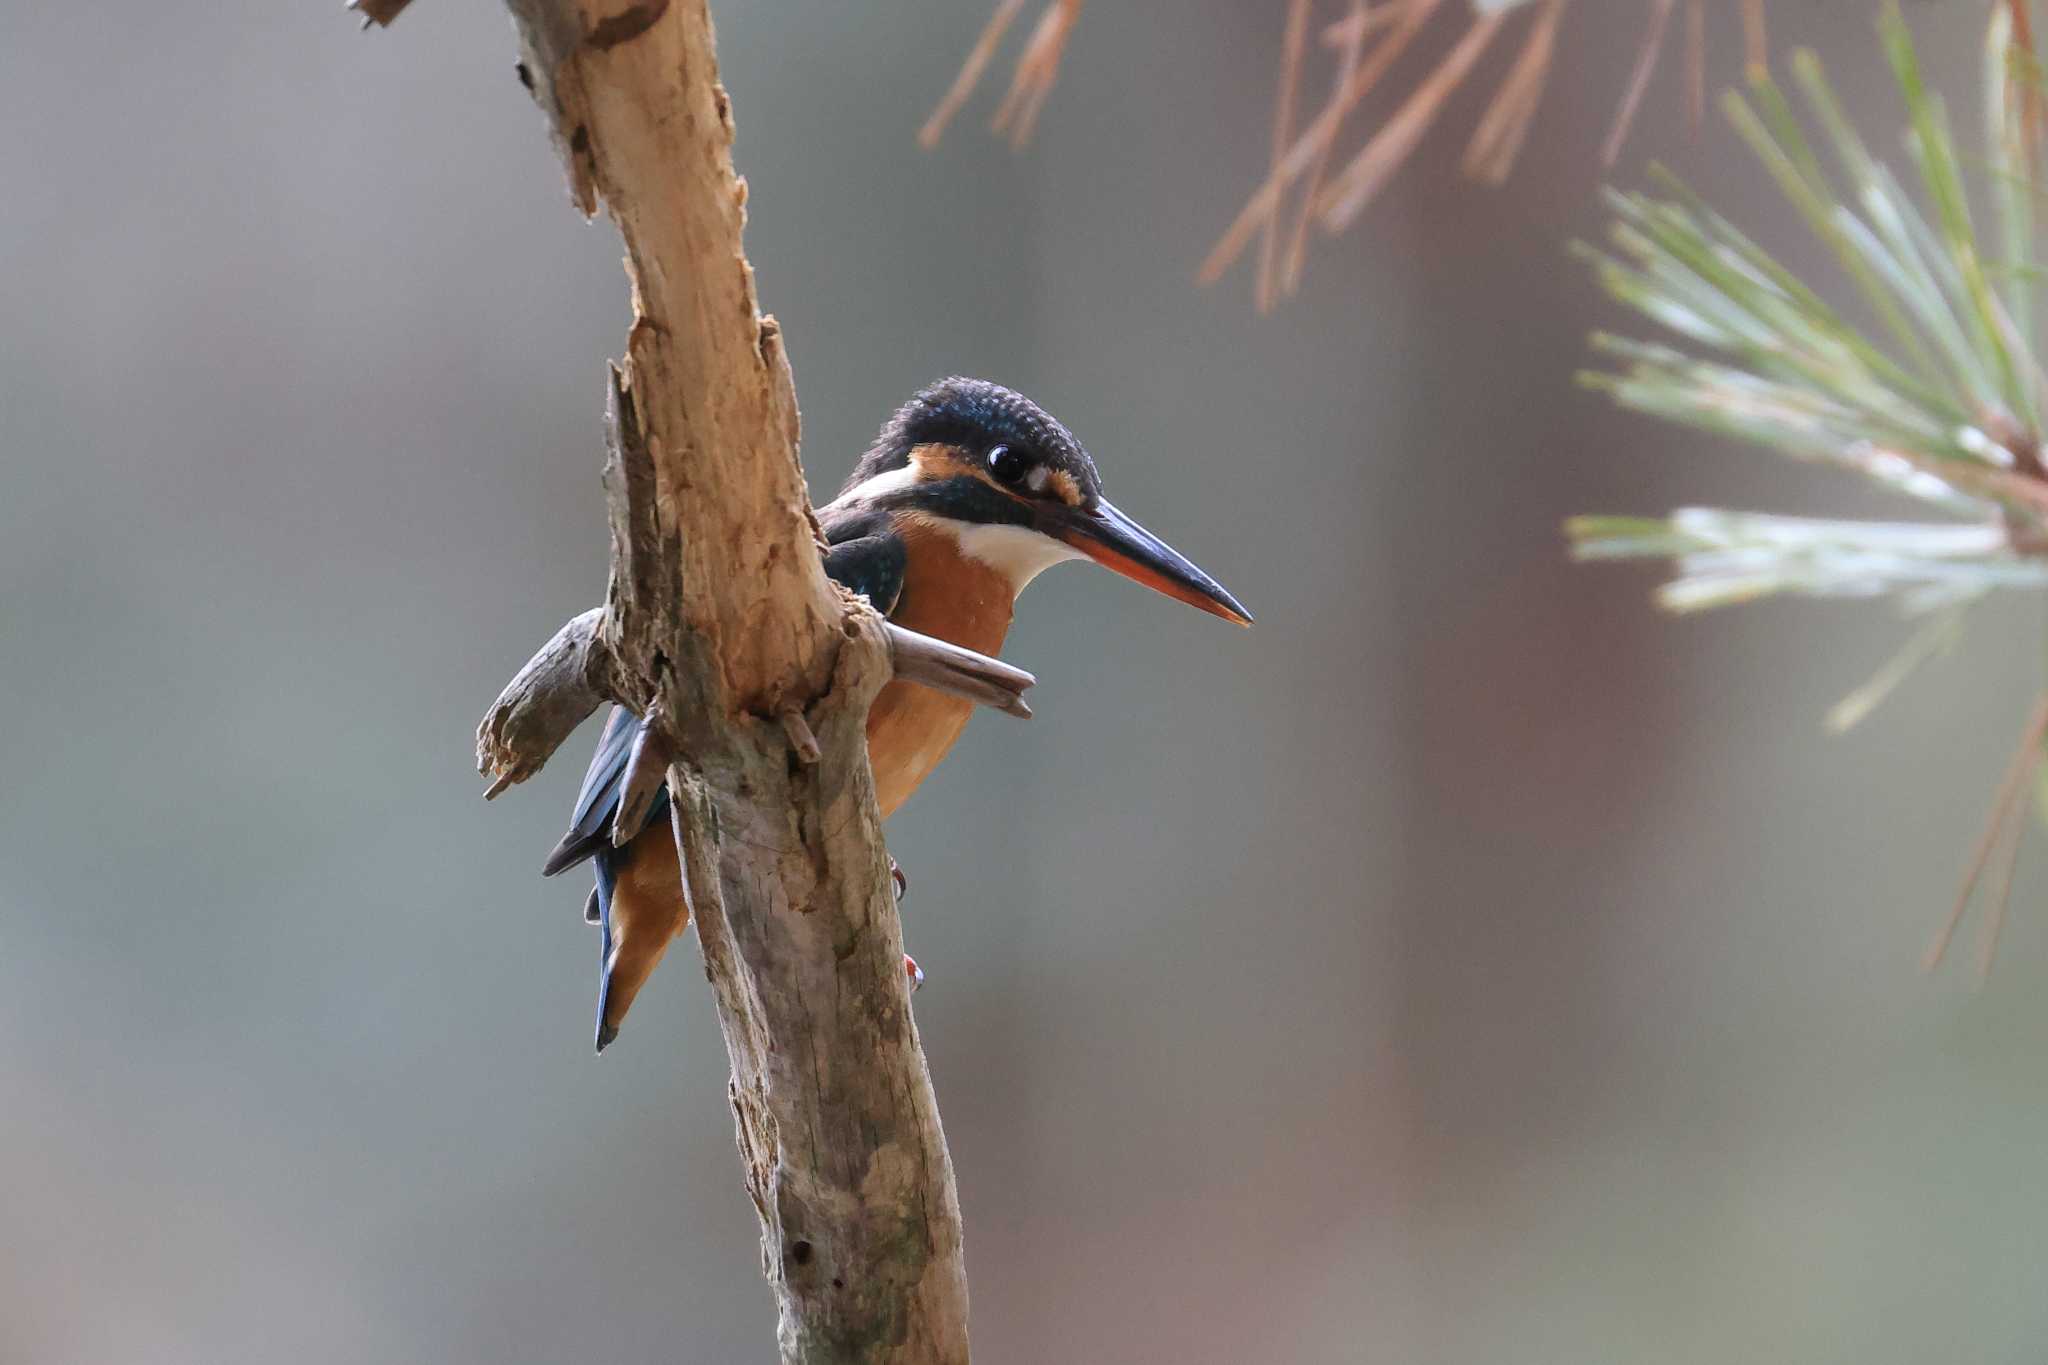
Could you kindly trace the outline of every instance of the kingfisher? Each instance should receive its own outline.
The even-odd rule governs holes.
[[[992,382],[954,376],[922,388],[886,422],[836,498],[818,512],[827,575],[903,627],[991,657],[1001,651],[1020,592],[1044,570],[1064,561],[1087,558],[1168,596],[1240,625],[1251,625],[1252,615],[1214,579],[1104,498],[1095,463],[1069,430],[1027,397]],[[636,835],[615,847],[611,829],[630,752],[645,722],[625,707],[614,707],[606,722],[564,836],[542,868],[549,877],[589,860],[596,871],[584,918],[600,927],[601,965],[596,1027],[597,1052],[613,1042],[635,997],[688,919],[665,787]],[[898,679],[882,687],[866,723],[866,740],[881,815],[892,816],[950,751],[974,709],[968,700]],[[914,984],[923,981],[913,959],[905,966]],[[899,898],[906,883],[892,862]]]

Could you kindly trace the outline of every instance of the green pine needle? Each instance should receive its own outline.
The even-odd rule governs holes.
[[[1807,120],[1765,74],[1722,101],[1729,121],[1839,268],[1876,331],[1858,325],[1665,170],[1653,169],[1660,193],[1609,192],[1614,217],[1606,247],[1573,246],[1609,295],[1677,337],[1659,344],[1600,333],[1591,344],[1616,367],[1579,376],[1625,407],[1854,471],[1896,493],[1964,519],[1945,523],[1865,522],[1687,508],[1664,518],[1578,517],[1565,527],[1577,559],[1661,558],[1674,562],[1677,576],[1658,592],[1662,605],[1683,612],[1775,595],[1893,597],[1911,610],[1953,612],[1996,588],[2048,588],[2048,479],[2043,473],[2039,437],[2048,382],[2037,359],[2031,293],[2045,268],[2034,247],[2036,181],[2031,171],[2042,79],[2038,65],[2012,41],[2009,6],[1996,5],[1986,51],[1985,143],[1998,241],[1986,246],[1973,219],[1959,151],[1942,100],[1925,85],[1912,39],[1895,3],[1886,3],[1878,30],[1905,107],[1914,194],[1868,151],[1811,52],[1795,52],[1790,65]],[[1838,709],[1837,722],[1858,719],[1953,630],[1920,633],[1894,663]]]

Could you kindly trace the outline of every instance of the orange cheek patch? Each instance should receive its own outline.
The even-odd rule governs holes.
[[[913,446],[909,453],[910,462],[926,480],[942,480],[964,473],[980,475],[981,471],[975,463],[968,460],[958,448],[944,443],[934,442]]]

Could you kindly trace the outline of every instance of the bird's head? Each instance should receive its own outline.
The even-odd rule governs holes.
[[[841,492],[840,500],[865,503],[900,517],[914,517],[957,536],[962,552],[990,564],[1008,576],[1015,592],[1052,564],[1085,557],[1169,596],[1245,626],[1253,618],[1219,583],[1101,496],[1101,480],[1088,453],[1064,426],[1025,397],[996,383],[951,377],[920,390],[889,419]]]

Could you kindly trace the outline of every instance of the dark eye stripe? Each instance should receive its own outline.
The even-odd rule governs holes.
[[[961,474],[950,478],[925,480],[903,488],[888,491],[873,499],[872,505],[880,509],[922,512],[977,524],[1029,524],[1032,514],[1031,503],[993,485],[986,479],[970,474]]]

